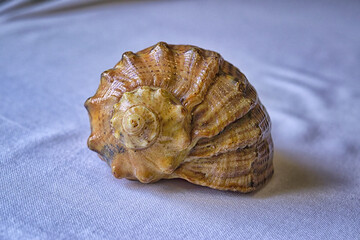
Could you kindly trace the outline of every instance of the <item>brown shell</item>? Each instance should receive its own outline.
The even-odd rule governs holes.
[[[87,100],[85,104],[89,114],[91,126],[91,134],[88,140],[88,146],[110,165],[114,176],[118,178],[136,179],[145,183],[154,182],[160,179],[181,178],[196,184],[222,190],[249,192],[257,189],[270,179],[273,173],[273,145],[270,130],[271,126],[268,114],[258,98],[256,91],[241,72],[215,52],[188,45],[171,45],[162,42],[136,53],[125,52],[115,67],[104,72],[101,76],[100,85],[95,95]]]

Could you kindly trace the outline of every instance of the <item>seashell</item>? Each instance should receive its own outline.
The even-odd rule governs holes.
[[[99,87],[96,93],[85,102],[85,106],[88,111],[91,125],[91,134],[88,140],[88,147],[99,154],[100,158],[110,164],[114,177],[135,180],[145,183],[155,182],[162,179],[182,178],[192,183],[217,189],[245,192],[254,191],[266,183],[273,174],[273,145],[270,131],[271,125],[269,115],[260,101],[254,88],[237,68],[223,59],[218,53],[188,45],[171,45],[161,42],[136,53],[125,52],[115,67],[102,73]]]

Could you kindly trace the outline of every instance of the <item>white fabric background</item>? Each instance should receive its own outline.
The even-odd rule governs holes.
[[[352,1],[175,1],[5,1],[0,4],[0,239],[267,239],[360,239],[360,136],[360,1]],[[160,41],[165,41],[172,44],[192,44],[221,53],[224,58],[240,68],[256,88],[272,119],[275,148],[275,175],[266,187],[253,194],[223,192],[193,185],[181,180],[169,180],[147,185],[132,181],[115,179],[111,174],[110,168],[85,146],[90,130],[87,113],[83,105],[84,101],[96,91],[101,72],[114,66],[124,51],[138,51]]]

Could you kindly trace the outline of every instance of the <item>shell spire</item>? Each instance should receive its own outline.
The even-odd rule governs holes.
[[[88,147],[99,154],[100,158],[109,164],[115,177],[119,178],[136,179],[144,183],[155,182],[161,179],[182,178],[192,183],[217,189],[245,192],[253,191],[264,185],[273,175],[273,146],[270,119],[254,88],[237,68],[223,59],[218,53],[189,45],[169,45],[163,42],[159,43],[136,53],[126,52],[115,66],[102,74],[99,87],[95,95],[85,102],[85,106],[88,111],[91,125],[91,134],[88,140]]]

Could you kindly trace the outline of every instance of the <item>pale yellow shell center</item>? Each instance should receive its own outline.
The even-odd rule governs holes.
[[[144,126],[144,119],[139,115],[128,110],[125,114],[122,120],[122,124],[124,131],[130,135],[138,134],[143,128]]]
[[[129,153],[132,158],[132,165],[146,172],[137,172],[137,178],[144,182],[153,181],[154,174],[146,174],[147,171],[152,172],[156,169],[159,174],[170,174],[181,164],[191,148],[190,128],[191,116],[181,102],[165,89],[145,86],[141,86],[133,91],[124,93],[118,103],[114,104],[113,109],[113,115],[110,121],[114,137],[119,140],[119,145],[124,146],[126,154],[124,154],[120,157],[129,158]]]
[[[132,149],[142,149],[147,147],[151,145],[156,139],[159,133],[159,123],[155,114],[151,110],[144,106],[134,106],[129,108],[124,112],[120,111],[118,112],[115,108],[115,113],[111,120],[112,125],[114,130],[114,136],[119,139],[127,148]],[[117,106],[121,108],[121,101],[119,106]]]

